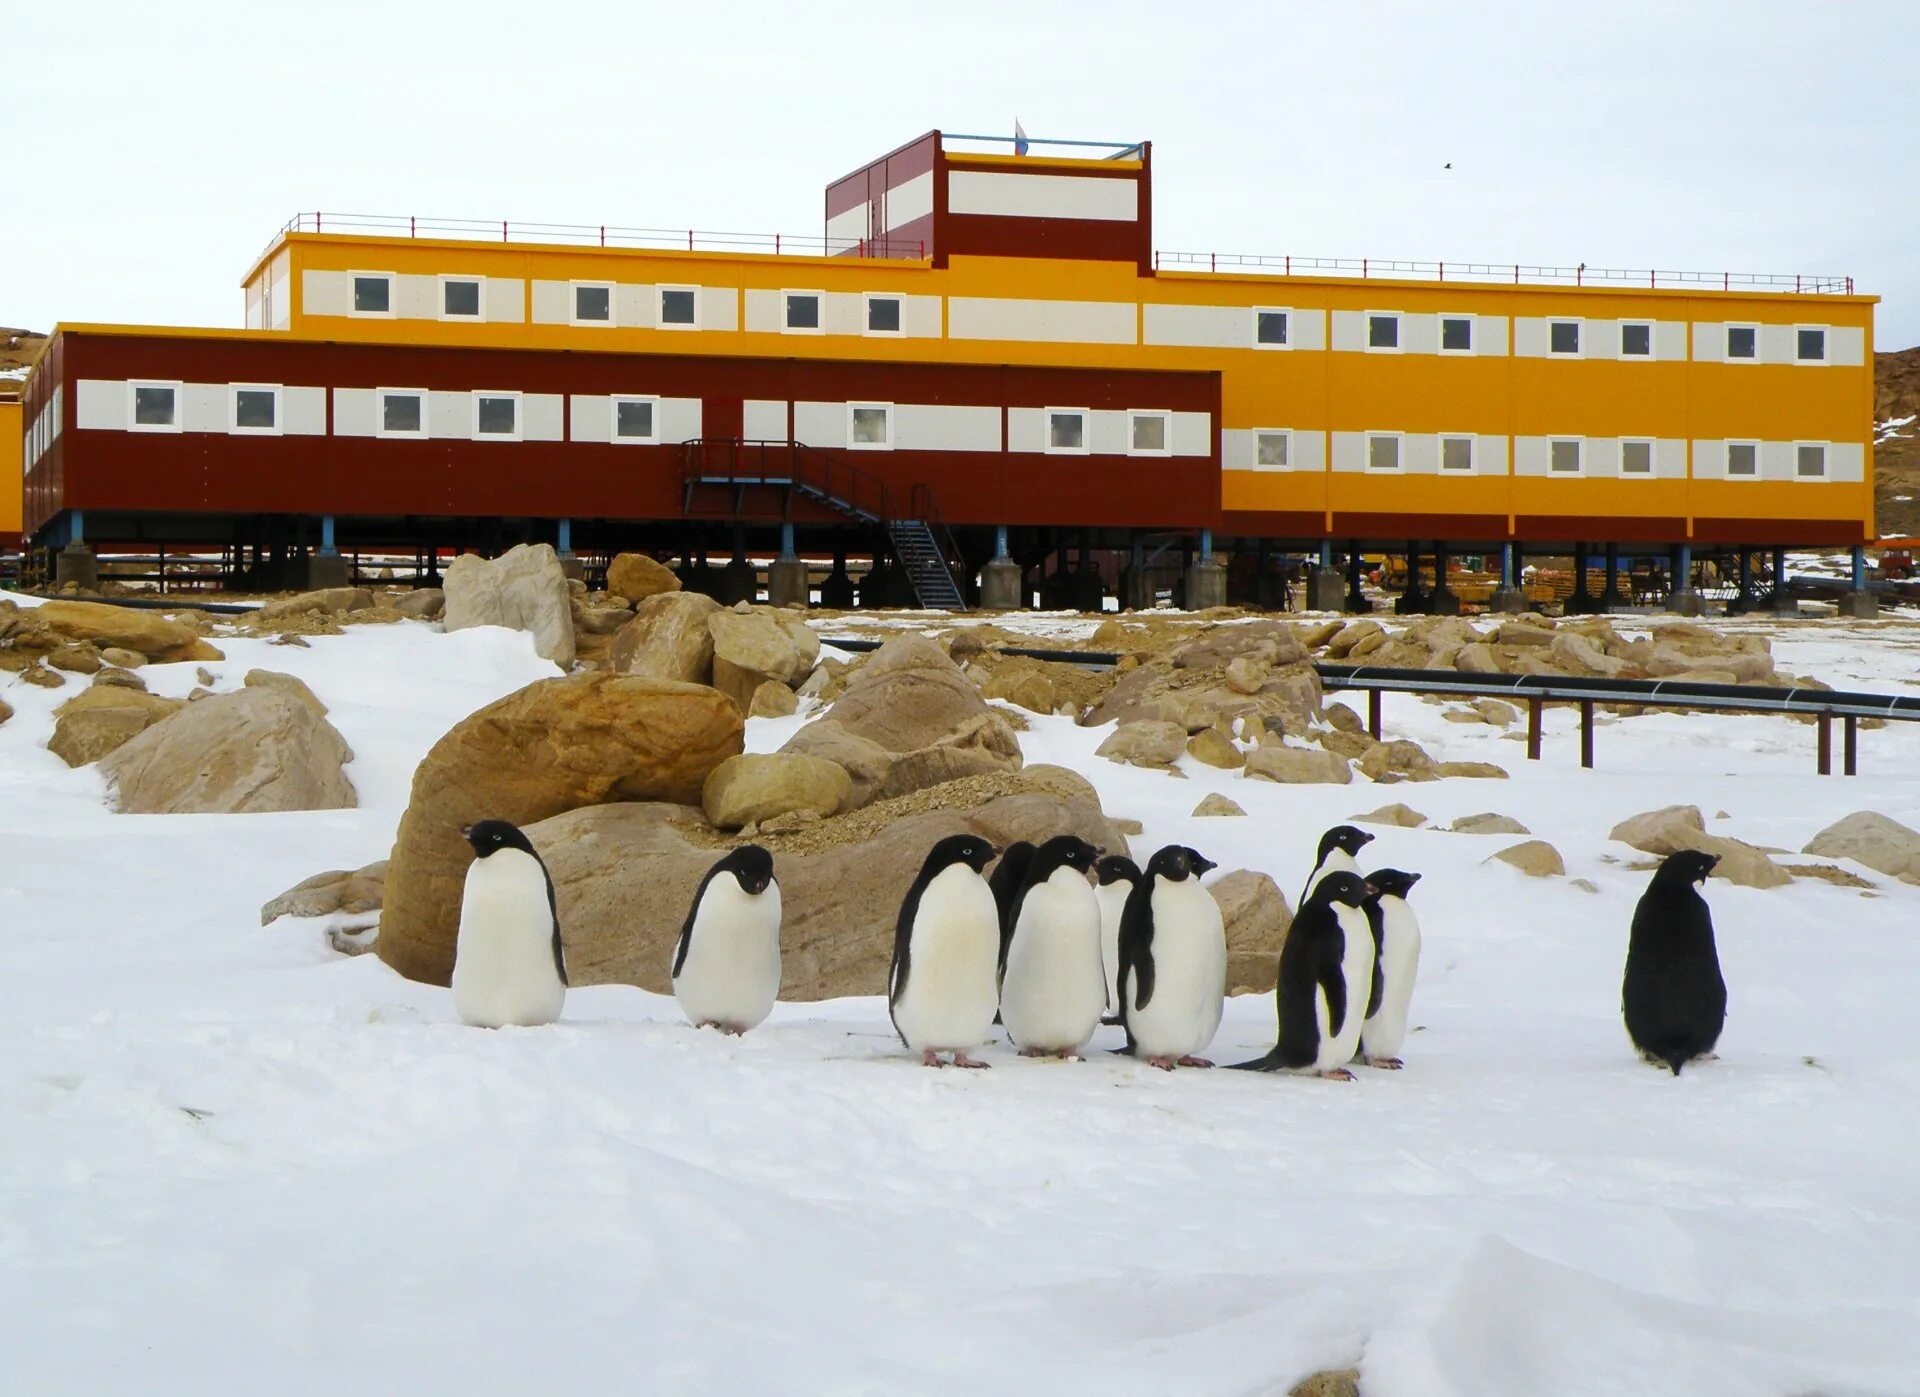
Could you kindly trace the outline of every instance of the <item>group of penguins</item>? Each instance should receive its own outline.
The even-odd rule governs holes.
[[[960,833],[934,844],[900,906],[887,990],[891,1020],[903,1044],[927,1066],[988,1067],[972,1055],[1000,1023],[1022,1057],[1077,1058],[1103,1022],[1124,1027],[1125,1052],[1163,1070],[1214,1065],[1202,1055],[1219,1028],[1226,991],[1227,949],[1222,909],[1200,879],[1216,865],[1188,846],[1165,845],[1142,868],[1070,834],[998,850],[982,836]],[[1398,1070],[1421,948],[1421,932],[1408,898],[1420,875],[1389,868],[1361,873],[1357,855],[1374,837],[1349,824],[1327,830],[1278,962],[1276,1043],[1267,1054],[1234,1067],[1352,1081],[1351,1064]],[[550,1024],[562,1013],[568,981],[552,880],[524,832],[505,820],[484,820],[461,831],[475,853],[464,887],[451,988],[457,1014],[483,1028]],[[1626,1029],[1642,1056],[1673,1071],[1713,1053],[1727,1006],[1709,912],[1697,889],[1717,860],[1685,850],[1665,859],[1639,903],[1631,930],[1623,994]],[[769,851],[749,843],[727,852],[707,871],[693,897],[674,947],[670,980],[689,1022],[737,1036],[761,1024],[773,1009],[781,979],[781,896]]]

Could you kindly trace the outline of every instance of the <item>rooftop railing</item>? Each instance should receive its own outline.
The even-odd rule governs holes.
[[[808,256],[849,256],[885,259],[922,258],[926,255],[925,240],[871,239],[691,229],[674,229],[409,216],[314,212],[296,214],[275,235],[299,233],[650,249]]]
[[[1855,294],[1851,276],[1686,271],[1527,264],[1305,257],[1301,256],[1155,251],[1155,269],[1286,276],[1400,279],[1474,283],[1571,285],[1729,292],[1733,291],[1805,294]]]

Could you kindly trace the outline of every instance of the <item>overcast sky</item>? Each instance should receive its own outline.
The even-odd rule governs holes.
[[[1263,4],[969,4],[471,3],[68,3],[11,5],[1,30],[12,159],[0,210],[0,324],[45,329],[58,320],[239,326],[244,312],[238,277],[295,211],[322,210],[819,234],[825,183],[924,130],[1008,132],[1017,114],[1032,135],[1154,142],[1156,244],[1164,249],[1854,275],[1880,306],[1878,348],[1920,343],[1920,0],[1607,0],[1594,4],[1273,0]]]

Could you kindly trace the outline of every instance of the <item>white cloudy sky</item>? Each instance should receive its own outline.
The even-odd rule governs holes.
[[[1595,4],[1309,0],[1203,4],[785,3],[330,3],[320,6],[73,0],[11,6],[0,30],[13,173],[0,204],[0,324],[43,329],[58,320],[238,325],[238,276],[294,211],[319,209],[818,234],[825,182],[925,129],[1007,131],[1017,113],[1033,135],[1155,141],[1157,245],[1167,249],[1851,274],[1880,297],[1879,347],[1920,343],[1920,0],[1609,0]]]

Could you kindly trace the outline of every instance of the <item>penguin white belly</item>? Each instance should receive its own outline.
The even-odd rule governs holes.
[[[1382,926],[1380,965],[1382,992],[1378,1011],[1363,1026],[1362,1049],[1369,1057],[1399,1058],[1407,1030],[1411,997],[1417,973],[1420,950],[1420,932],[1414,914],[1403,899],[1389,896],[1381,898]]]
[[[686,957],[672,983],[675,996],[689,1021],[697,1025],[712,1023],[738,1030],[751,1029],[765,1020],[776,1000],[781,978],[780,940],[781,900],[777,883],[757,895],[747,893],[732,876],[723,874],[710,880],[689,933]]]
[[[1128,989],[1128,1022],[1139,1058],[1197,1056],[1213,1040],[1222,1016],[1225,988],[1226,954],[1224,927],[1217,901],[1193,879],[1157,887],[1151,896],[1154,987],[1147,1007],[1138,1006],[1138,977],[1130,978]]]
[[[1101,951],[1101,915],[1098,901],[1082,874],[1071,868],[1061,868],[1026,893],[1012,937],[999,1008],[1011,1040],[1019,1047],[1054,1051],[1079,1049],[1097,1029],[1107,998]]]
[[[506,849],[476,860],[469,868],[465,881],[451,987],[456,1012],[464,1022],[478,1027],[535,1026],[554,1022],[562,1012],[566,991],[555,964],[552,943],[554,922],[548,899],[545,874],[538,861],[518,850]]]
[[[1119,969],[1118,949],[1120,925],[1125,904],[1133,885],[1124,878],[1101,886],[1096,891],[1101,919],[1100,940],[1102,965],[1106,988],[1106,1012],[1118,1014],[1120,1008],[1117,985]]]
[[[1335,848],[1330,850],[1325,860],[1312,873],[1301,898],[1302,905],[1309,899],[1318,883],[1332,872],[1347,872],[1359,875],[1359,868],[1356,860],[1343,849]]]
[[[1352,1060],[1358,1050],[1366,1012],[1371,993],[1374,949],[1370,927],[1364,910],[1340,904],[1335,909],[1345,940],[1341,971],[1346,990],[1344,1021],[1337,1032],[1333,1032],[1322,996],[1322,1037],[1315,1070],[1325,1071],[1343,1067]]]
[[[986,880],[965,865],[955,865],[939,873],[923,890],[910,933],[907,984],[893,1005],[893,1022],[913,1050],[967,1051],[987,1041],[998,1002],[999,910]]]

